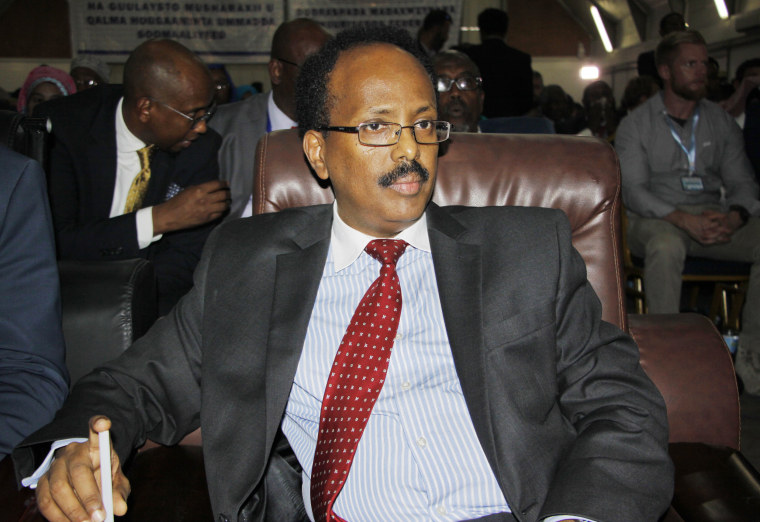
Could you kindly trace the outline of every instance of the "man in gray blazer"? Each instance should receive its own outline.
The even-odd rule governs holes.
[[[300,18],[281,24],[274,33],[268,70],[272,87],[270,93],[259,93],[239,102],[220,106],[209,125],[224,138],[218,153],[220,178],[229,182],[231,194],[231,205],[227,220],[251,215],[250,203],[253,186],[253,167],[257,142],[265,133],[296,126],[295,82],[300,66],[308,56],[320,49],[331,36],[317,23],[311,20]]]
[[[20,474],[33,471],[33,445],[72,436],[85,438],[61,449],[38,485],[39,506],[51,521],[103,519],[95,475],[98,465],[98,433],[111,427],[113,443],[115,513],[125,513],[129,485],[117,465],[147,438],[171,445],[201,425],[210,498],[216,520],[324,520],[327,514],[310,497],[311,470],[324,416],[320,408],[334,366],[332,361],[358,302],[381,266],[362,249],[375,238],[408,243],[396,269],[403,299],[388,368],[340,493],[330,509],[343,520],[633,521],[656,520],[671,501],[673,469],[667,455],[667,423],[663,400],[640,367],[635,343],[619,329],[601,321],[601,307],[587,279],[582,259],[572,247],[568,222],[562,212],[548,209],[439,207],[430,201],[436,179],[438,143],[448,138],[450,124],[438,121],[431,69],[423,67],[413,38],[401,29],[370,27],[343,32],[304,64],[297,88],[304,151],[318,177],[331,181],[337,204],[298,208],[227,223],[213,232],[196,273],[195,288],[123,356],[80,381],[54,423],[36,433],[13,453]],[[304,496],[283,494],[281,446],[286,440],[297,457]]]

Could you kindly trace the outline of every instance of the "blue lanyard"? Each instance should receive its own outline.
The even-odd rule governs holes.
[[[268,133],[272,131],[272,127],[268,111],[267,112],[267,121],[266,132]]]
[[[670,117],[666,114],[666,120],[670,128],[671,134],[676,142],[687,156],[689,167],[689,176],[692,176],[696,174],[696,130],[699,118],[699,106],[697,106],[694,113],[691,130],[691,137],[688,150],[682,140]]]

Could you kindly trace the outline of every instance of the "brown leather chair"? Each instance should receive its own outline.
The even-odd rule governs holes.
[[[676,465],[676,490],[672,507],[662,520],[750,520],[760,512],[760,479],[750,464],[741,457],[739,397],[731,357],[719,333],[708,319],[695,314],[627,316],[622,272],[620,210],[620,172],[614,150],[601,140],[555,135],[453,134],[439,157],[438,181],[432,200],[441,205],[511,205],[561,208],[568,216],[573,232],[573,243],[587,264],[588,278],[603,304],[603,318],[629,332],[640,346],[642,366],[663,395],[668,409],[671,455]],[[253,208],[255,214],[278,211],[290,207],[333,202],[330,186],[317,180],[300,154],[301,142],[294,130],[273,132],[259,140],[255,165]]]

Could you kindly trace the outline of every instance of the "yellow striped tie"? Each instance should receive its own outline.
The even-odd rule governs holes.
[[[133,212],[140,209],[148,186],[151,174],[150,167],[150,156],[154,145],[149,145],[137,151],[140,161],[141,170],[134,179],[129,190],[124,210],[125,214]]]

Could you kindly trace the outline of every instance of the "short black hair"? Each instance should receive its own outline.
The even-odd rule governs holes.
[[[506,11],[494,8],[486,8],[478,15],[477,22],[478,27],[482,36],[488,36],[492,35],[505,36],[508,30],[509,21],[509,17]]]
[[[743,61],[738,67],[736,71],[735,78],[736,82],[740,82],[743,80],[746,73],[747,69],[760,67],[760,58],[753,58]]]
[[[303,137],[306,131],[318,129],[329,125],[330,121],[328,91],[329,78],[341,53],[359,47],[379,43],[387,43],[398,47],[413,55],[425,69],[433,84],[434,73],[429,60],[422,52],[409,32],[403,29],[384,25],[361,25],[341,31],[334,39],[328,41],[321,50],[307,58],[300,70],[296,84],[296,100],[299,134]]]
[[[437,26],[442,26],[447,22],[451,23],[452,19],[448,12],[440,9],[434,9],[430,11],[425,17],[422,24],[422,29],[427,30]]]

